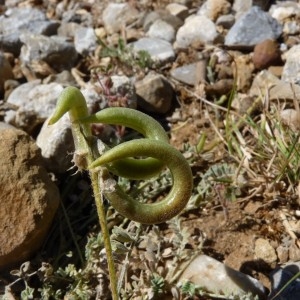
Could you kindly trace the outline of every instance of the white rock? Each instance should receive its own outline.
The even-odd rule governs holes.
[[[94,52],[97,46],[97,39],[93,28],[80,27],[75,30],[74,42],[76,51],[82,55],[87,55]]]
[[[137,10],[132,6],[128,3],[109,3],[107,7],[104,10],[102,15],[105,28],[107,32],[111,34],[120,31],[122,27],[135,21],[137,18],[139,14]]]
[[[25,95],[29,94],[35,87],[41,84],[41,80],[37,79],[23,84],[18,86],[17,88],[12,91],[7,100],[8,103],[15,105],[18,107],[24,105],[24,99]]]
[[[204,44],[212,44],[218,35],[215,24],[211,20],[205,16],[195,16],[188,18],[183,26],[179,28],[176,37],[176,47],[181,48],[187,48],[194,42],[200,42]]]
[[[71,161],[72,159],[72,154],[74,151],[74,143],[71,130],[71,126],[68,114],[65,114],[58,122],[50,126],[48,124],[48,118],[42,127],[36,141],[37,145],[41,148],[42,156],[44,157],[46,166],[49,171],[56,173],[62,173],[69,169],[72,165]]]
[[[160,39],[150,38],[141,38],[136,42],[132,43],[133,48],[136,52],[141,50],[146,51],[150,54],[152,60],[159,62],[164,62],[173,60],[175,57],[175,53],[172,46],[169,42]]]
[[[170,14],[171,14],[178,17],[183,20],[187,17],[188,17],[189,13],[188,8],[184,5],[177,3],[171,3],[166,6],[166,10],[170,12]]]
[[[39,80],[27,83],[26,83],[16,88],[8,97],[7,102],[11,104],[16,105],[18,108],[15,119],[13,123],[18,127],[22,127],[25,131],[30,131],[37,125],[43,122],[51,115],[55,108],[57,100],[60,94],[63,90],[63,86],[57,83],[41,84]]]
[[[287,81],[285,82],[290,82],[298,84],[300,83],[300,63],[299,59],[300,55],[300,45],[295,45],[288,51],[284,54],[284,59],[286,59],[282,74],[282,80]]]
[[[209,18],[214,21],[220,16],[223,15],[228,14],[230,11],[231,5],[228,1],[224,0],[208,0],[204,2],[204,3],[200,8],[197,13],[197,15],[203,15]]]
[[[124,99],[125,103],[122,104],[126,106],[127,107],[136,109],[137,105],[137,97],[135,87],[132,81],[129,77],[125,76],[113,75],[115,76],[111,76],[112,85],[111,90],[112,95],[116,95],[119,100],[120,100],[120,98]]]
[[[200,255],[194,259],[185,270],[181,276],[178,282],[190,281],[202,287],[210,292],[227,296],[241,296],[250,292],[260,297],[265,298],[265,291],[263,285],[253,278],[235,270],[212,258],[205,255]]]
[[[165,40],[169,42],[173,42],[175,38],[175,30],[171,25],[166,22],[162,20],[158,19],[151,25],[147,33],[147,37],[148,36],[151,38],[155,38]]]
[[[287,2],[278,3],[274,5],[272,5],[269,11],[269,12],[273,18],[274,18],[281,23],[284,23],[284,21],[292,17],[297,19],[298,18],[300,17],[300,4],[298,3],[293,2],[289,1],[285,1]]]

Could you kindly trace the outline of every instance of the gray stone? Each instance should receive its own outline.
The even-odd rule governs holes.
[[[4,129],[0,131],[0,157],[1,161],[0,166],[0,232],[0,271],[6,268],[10,268],[15,264],[27,260],[37,251],[42,244],[46,236],[59,204],[59,190],[51,180],[46,170],[43,165],[43,161],[39,150],[32,138],[20,130],[12,129]]]
[[[143,28],[145,32],[147,32],[152,24],[157,20],[162,18],[161,17],[160,14],[156,11],[152,11],[148,13],[145,17],[143,23]]]
[[[97,46],[97,39],[93,28],[80,27],[75,30],[74,42],[76,51],[80,54],[85,55],[92,54],[95,50]]]
[[[58,122],[50,126],[48,124],[48,119],[43,125],[39,134],[38,135],[36,143],[40,147],[43,158],[44,157],[47,170],[56,173],[63,173],[67,170],[72,166],[72,154],[70,154],[74,152],[74,143],[71,128],[71,126],[68,114],[65,114]]]
[[[156,38],[168,41],[169,42],[173,42],[175,38],[175,30],[171,25],[164,21],[160,19],[158,19],[151,25],[147,33],[147,37],[148,36],[151,38]]]
[[[106,97],[104,96],[102,88],[98,82],[88,82],[85,86],[81,91],[87,103],[88,108],[90,113],[94,113],[101,109],[102,109],[108,106],[108,103]]]
[[[68,22],[62,22],[57,31],[58,36],[61,36],[70,38],[74,38],[75,34],[75,33],[77,29],[83,27],[80,24],[72,22],[66,23]]]
[[[147,14],[144,19],[143,24],[143,28],[145,32],[147,32],[152,24],[159,19],[167,23],[173,27],[176,32],[181,26],[182,26],[184,22],[178,17],[174,15],[170,14],[171,13],[166,10],[159,10],[155,11],[152,11]]]
[[[17,109],[14,116],[9,118],[11,118],[10,123],[24,129],[25,131],[30,132],[38,125],[45,121],[52,113],[56,105],[57,99],[63,89],[63,86],[57,83],[43,84],[38,80],[32,82],[26,83],[16,88],[9,96],[7,100],[7,103],[15,105]]]
[[[123,106],[136,109],[137,105],[137,97],[135,87],[131,79],[126,76],[114,75],[110,77],[110,81],[109,94],[107,94],[107,91],[104,91],[106,83],[105,83],[108,79],[107,77],[103,78],[99,78],[99,81],[93,82],[89,81],[81,91],[85,98],[87,103],[88,108],[90,113],[94,113],[100,110],[109,106]]]
[[[229,14],[227,15],[223,15],[219,17],[216,21],[216,25],[221,26],[226,29],[228,29],[232,27],[232,26],[235,22],[235,17],[233,15]]]
[[[173,60],[175,57],[175,53],[172,46],[169,42],[160,39],[148,38],[141,38],[136,42],[132,43],[133,49],[136,51],[142,51],[140,50],[147,51],[150,55],[152,60],[156,61],[157,62],[165,62]]]
[[[174,98],[174,92],[173,88],[168,81],[164,76],[154,72],[147,75],[143,80],[136,82],[135,86],[138,97],[138,105],[149,112],[164,113],[168,112],[170,110],[173,98]]]
[[[249,276],[237,271],[206,255],[199,255],[189,264],[181,276],[178,282],[190,281],[210,292],[227,296],[232,300],[231,296],[240,297],[244,296],[250,292],[254,295],[258,295],[262,299],[266,298],[265,289],[262,284],[255,279]]]
[[[104,25],[107,32],[111,34],[120,31],[123,26],[127,25],[136,21],[139,15],[138,11],[132,6],[128,3],[109,3],[107,7],[104,10],[102,16]]]
[[[171,3],[166,6],[166,10],[169,11],[170,14],[180,18],[181,20],[185,20],[188,17],[189,13],[188,8],[184,5],[177,3]]]
[[[184,23],[180,18],[169,13],[164,13],[166,14],[161,14],[161,20],[165,21],[166,22],[172,26],[175,30],[176,32]]]
[[[70,22],[78,23],[79,24],[86,27],[92,27],[93,25],[93,15],[90,13],[83,13],[81,12],[85,10],[79,10],[77,5],[74,5],[73,8],[67,10],[63,7],[62,21],[67,23]]]
[[[300,86],[298,85],[291,85],[290,83],[282,81],[280,81],[276,84],[271,86],[268,93],[270,100],[290,100],[299,99],[300,95]]]
[[[32,34],[36,34],[51,35],[56,34],[59,23],[55,21],[49,21],[44,13],[40,10],[34,8],[26,7],[22,7],[18,8],[12,8],[7,10],[4,15],[0,16],[0,46],[3,51],[14,53],[15,55],[19,55],[22,44],[20,40],[20,34],[23,32],[31,32]]]
[[[112,86],[110,89],[111,94],[117,96],[116,102],[117,101],[119,101],[123,99],[124,103],[120,103],[119,107],[120,106],[124,106],[135,109],[137,106],[137,97],[135,87],[131,79],[126,76],[113,75],[112,77],[111,75]]]
[[[252,84],[249,92],[250,96],[253,96],[266,95],[266,94],[272,86],[275,86],[281,83],[280,79],[267,70],[263,70],[257,74],[252,82]]]
[[[173,78],[184,83],[189,85],[194,86],[196,82],[196,74],[197,64],[195,63],[191,64],[185,65],[184,66],[173,69],[170,73]]]
[[[60,84],[64,86],[76,86],[76,81],[72,75],[70,71],[65,70],[60,73],[54,74],[52,74],[45,78],[43,81],[44,84],[48,84],[52,82],[55,82]]]
[[[300,84],[300,63],[299,59],[300,51],[300,45],[295,45],[283,55],[286,60],[283,70],[282,75],[282,80],[288,82],[297,83],[295,84]]]
[[[236,21],[236,22],[231,28],[225,38],[225,45],[244,45],[253,46],[267,39],[272,39],[276,40],[282,33],[282,26],[278,23],[276,19],[272,18],[269,14],[265,12],[258,7],[254,6],[245,14]]]
[[[58,72],[60,72],[66,69],[70,69],[74,66],[77,61],[78,56],[75,49],[74,45],[71,43],[66,41],[66,39],[58,36],[48,37],[41,35],[30,34],[22,34],[20,38],[24,44],[21,49],[21,53],[20,58],[22,63],[30,67],[34,71],[34,64],[41,61],[46,63],[53,69]],[[38,73],[38,70],[35,72]]]
[[[292,262],[281,266],[277,268],[270,274],[271,284],[272,284],[271,288],[271,292],[268,297],[268,299],[285,300],[296,300],[300,299],[300,278],[296,278],[285,287],[279,295],[275,296],[300,270],[300,262]]]
[[[175,47],[180,48],[189,48],[192,43],[197,42],[205,44],[211,44],[217,39],[218,35],[215,24],[211,20],[205,16],[193,16],[185,20],[185,24],[181,27],[179,29],[176,36],[176,43]]]

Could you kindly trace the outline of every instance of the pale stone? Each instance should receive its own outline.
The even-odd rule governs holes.
[[[254,248],[255,253],[255,257],[258,259],[260,259],[269,264],[272,264],[276,262],[277,261],[277,257],[275,249],[272,247],[268,240],[262,238],[258,238],[255,242],[255,250]]]
[[[212,258],[205,255],[198,255],[188,266],[180,277],[179,282],[190,281],[210,292],[227,296],[243,296],[249,292],[260,297],[265,298],[265,290],[262,284],[255,279],[249,276],[235,270]]]
[[[197,42],[205,44],[212,44],[218,36],[215,24],[206,16],[195,16],[188,18],[183,26],[179,28],[176,37],[176,48],[188,48],[193,42]]]
[[[219,16],[228,14],[230,11],[231,5],[228,1],[224,0],[207,0],[200,8],[197,13],[199,15],[204,15],[211,19],[211,20],[216,21],[216,20]]]
[[[137,18],[139,14],[137,10],[131,5],[128,3],[109,3],[107,7],[104,10],[102,16],[104,25],[107,32],[111,34],[119,31],[123,28],[122,27],[135,21]]]
[[[178,17],[183,20],[189,15],[188,8],[184,5],[177,3],[171,3],[166,6],[166,10],[170,12],[170,14],[171,14]]]

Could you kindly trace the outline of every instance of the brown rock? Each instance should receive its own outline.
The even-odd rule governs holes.
[[[46,171],[42,165],[42,159],[39,148],[35,144],[33,140],[24,132],[16,129],[2,129],[0,133],[0,204],[0,270],[6,268],[10,267],[17,263],[29,258],[41,245],[52,221],[59,204],[59,192],[56,186],[50,179]]]
[[[274,264],[277,260],[277,256],[274,248],[273,248],[268,240],[262,238],[258,238],[255,242],[255,246],[254,250],[256,258],[262,260],[268,264]]]
[[[214,83],[206,86],[205,90],[208,96],[209,95],[221,96],[224,95],[229,94],[233,88],[233,83],[234,83],[233,79],[222,79]]]
[[[205,3],[207,11],[206,14],[211,20],[216,21],[216,19],[221,15],[229,14],[231,6],[230,2],[229,2],[225,0],[209,0]]]
[[[136,82],[135,86],[138,97],[138,105],[148,112],[152,112],[164,114],[170,110],[174,96],[174,92],[173,88],[166,78],[162,75],[154,72],[150,72],[145,78],[140,81]]]
[[[237,90],[241,92],[247,92],[250,87],[252,80],[254,68],[254,66],[249,55],[241,55],[237,56],[232,64],[232,67],[235,74],[233,75],[236,77],[237,83]]]
[[[272,65],[277,65],[281,63],[282,62],[281,57],[281,53],[279,48],[279,44],[276,41],[268,39],[256,45],[254,49],[253,58],[253,62],[256,69],[262,69],[267,68]]]
[[[13,75],[12,68],[8,60],[2,52],[0,52],[0,92],[1,94],[4,90],[4,85],[5,81],[13,78],[14,77]]]

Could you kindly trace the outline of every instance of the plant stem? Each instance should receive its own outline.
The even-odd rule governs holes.
[[[105,210],[103,204],[103,195],[101,191],[100,192],[101,176],[102,173],[101,170],[99,172],[95,172],[91,171],[90,174],[91,181],[94,194],[95,203],[96,203],[98,217],[104,242],[104,247],[105,245],[109,273],[111,289],[112,297],[113,300],[118,300],[117,279],[116,277],[115,266],[113,259],[113,255],[112,250],[109,231],[107,226]]]

